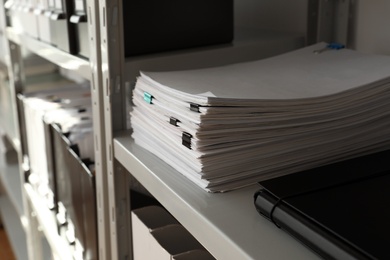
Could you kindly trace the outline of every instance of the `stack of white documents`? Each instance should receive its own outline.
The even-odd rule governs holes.
[[[142,72],[133,91],[134,108],[131,113],[132,135],[137,144],[153,153],[207,191],[218,192],[239,188],[265,179],[295,172],[337,161],[390,148],[390,57],[361,53],[348,49],[330,49],[326,43],[320,43],[294,51],[263,60],[205,69],[168,72]]]

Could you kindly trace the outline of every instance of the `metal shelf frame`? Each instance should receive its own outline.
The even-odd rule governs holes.
[[[98,2],[91,0],[86,0],[87,6],[90,55],[89,60],[72,55],[24,34],[20,34],[10,27],[1,29],[6,37],[5,44],[7,53],[6,57],[10,84],[10,90],[16,115],[19,117],[16,102],[16,95],[24,92],[25,78],[21,49],[25,48],[61,68],[74,73],[82,78],[90,81],[94,124],[94,135],[96,179],[97,200],[99,259],[111,259],[109,232],[109,226],[107,194],[105,138],[103,110],[103,91],[101,91],[102,80],[100,50],[99,10]],[[42,259],[44,250],[40,241],[40,229],[42,229],[54,254],[60,259],[72,259],[71,252],[58,238],[56,226],[51,217],[52,212],[44,207],[40,199],[29,184],[25,182],[25,174],[30,170],[23,155],[21,143],[23,133],[19,131],[19,118],[16,118],[16,138],[12,140],[17,151],[19,165],[20,185],[22,193],[23,209],[20,217],[24,219],[29,259]],[[2,0],[0,9],[2,13],[3,24],[5,24],[4,5],[4,0]]]
[[[259,216],[251,202],[252,195],[257,189],[256,185],[237,191],[221,194],[209,194],[192,185],[189,181],[157,158],[134,144],[128,132],[121,132],[127,129],[127,105],[129,97],[127,91],[134,83],[139,70],[171,70],[223,65],[230,63],[263,58],[302,46],[304,41],[301,35],[264,32],[238,32],[236,39],[232,44],[142,56],[125,59],[124,54],[122,0],[86,0],[87,8],[90,54],[89,60],[66,53],[50,45],[17,32],[11,28],[5,28],[2,34],[6,36],[7,62],[14,110],[17,111],[16,95],[23,92],[25,84],[25,76],[21,51],[22,46],[64,69],[73,72],[90,81],[91,85],[94,127],[94,141],[96,164],[96,188],[98,227],[99,259],[132,259],[130,205],[130,174],[134,177],[169,210],[214,256],[220,259],[242,259],[263,257],[267,259],[295,258],[300,259],[314,259],[315,255],[290,237]],[[6,190],[25,225],[25,230],[29,259],[42,259],[43,254],[40,243],[40,228],[47,239],[54,254],[62,259],[71,259],[71,251],[57,238],[56,227],[51,218],[52,213],[40,203],[40,199],[29,184],[25,182],[25,173],[29,170],[21,151],[22,132],[19,127],[19,117],[15,121],[17,133],[12,141],[17,152],[19,166],[16,170],[21,184],[21,198]],[[308,0],[308,18],[316,27],[308,28],[308,39],[318,40],[329,34],[329,28],[334,25],[329,23],[326,17],[333,8],[333,1],[317,0]],[[345,20],[337,20],[338,26],[343,29],[335,32],[340,39],[345,39]],[[341,1],[341,10],[348,10],[347,1]],[[5,20],[4,10],[0,11],[0,18]],[[3,182],[8,186],[11,180],[3,178]],[[2,10],[4,5],[4,0],[0,0]],[[324,12],[318,12],[320,7]]]
[[[104,94],[104,114],[106,146],[107,178],[108,192],[105,196],[108,200],[110,224],[111,259],[131,259],[131,238],[129,194],[129,181],[126,175],[122,175],[123,179],[120,179],[115,170],[115,163],[113,145],[113,131],[126,128],[126,103],[124,98],[126,95],[126,91],[124,79],[124,63],[123,65],[124,50],[122,1],[115,0],[111,1],[101,0],[99,2],[100,18],[101,46],[102,72],[102,87]]]

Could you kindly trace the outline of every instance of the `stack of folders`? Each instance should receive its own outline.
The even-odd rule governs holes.
[[[31,172],[35,180],[30,180],[37,184],[37,187],[43,196],[48,196],[51,202],[51,193],[49,187],[50,174],[52,170],[50,166],[51,151],[49,151],[50,143],[49,124],[58,124],[64,134],[66,133],[70,141],[80,158],[94,162],[93,135],[90,90],[89,85],[83,86],[76,84],[72,84],[60,88],[30,93],[23,98],[24,115],[26,128],[27,146]]]
[[[348,49],[333,49],[327,43],[319,43],[295,51],[262,60],[219,67],[195,70],[168,72],[143,72],[139,78],[133,92],[134,109],[131,113],[131,121],[135,143],[153,153],[208,192],[219,192],[234,189],[267,179],[390,148],[390,57],[361,53]]]

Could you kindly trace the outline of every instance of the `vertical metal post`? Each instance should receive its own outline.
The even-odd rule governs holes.
[[[120,163],[116,159],[114,163],[115,171],[115,198],[116,214],[116,226],[118,258],[127,260],[128,259],[132,259],[132,239],[131,235],[130,204],[130,176],[126,169],[124,169]]]
[[[91,82],[92,107],[93,111],[94,144],[95,150],[96,189],[97,209],[98,245],[98,255],[101,260],[111,259],[111,250],[109,222],[109,210],[107,194],[108,194],[107,175],[106,152],[106,140],[104,115],[104,97],[102,89],[101,53],[100,48],[100,27],[99,6],[97,2],[93,0],[87,0],[87,8],[90,54]]]
[[[100,0],[99,5],[100,13],[101,45],[102,71],[102,90],[104,93],[104,112],[106,135],[107,167],[107,176],[108,190],[107,195],[110,211],[110,223],[111,259],[129,259],[131,250],[130,235],[130,218],[128,210],[123,210],[124,207],[118,204],[129,203],[129,199],[128,176],[115,171],[115,159],[113,145],[114,131],[122,130],[126,128],[126,103],[125,101],[126,93],[123,80],[124,55],[123,38],[123,18],[122,1],[118,0]]]
[[[20,130],[20,112],[17,105],[17,94],[23,92],[25,83],[23,69],[23,64],[21,50],[20,46],[6,39],[4,41],[6,49],[6,61],[8,70],[10,85],[9,83],[12,102],[12,109],[16,118],[13,119],[15,126],[14,125],[15,132],[12,141],[13,145],[17,152],[19,165],[23,165],[22,134],[23,134]],[[30,260],[38,259],[42,259],[41,242],[41,235],[38,229],[38,224],[33,215],[33,213],[28,201],[24,187],[25,177],[25,169],[23,167],[19,167],[19,173],[21,176],[21,185],[23,205],[23,216],[20,216],[26,234],[28,255]],[[5,24],[4,1],[0,1],[1,7],[0,19],[3,19],[3,23]],[[4,30],[5,39],[7,38],[6,31]]]
[[[308,12],[307,35],[307,43],[311,44],[322,41],[329,42],[335,42],[343,44],[348,44],[348,32],[350,17],[350,0],[308,0]]]

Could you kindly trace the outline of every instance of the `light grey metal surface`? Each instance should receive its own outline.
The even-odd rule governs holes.
[[[7,49],[6,52],[9,59],[7,64],[8,68],[9,80],[9,86],[6,86],[9,88],[10,108],[13,119],[8,121],[13,122],[13,128],[14,132],[9,134],[9,138],[10,137],[14,147],[19,154],[21,153],[21,132],[19,126],[18,114],[17,109],[16,99],[17,94],[23,89],[24,78],[22,77],[22,73],[23,67],[21,63],[21,50],[20,46],[14,44],[6,39],[6,45]]]
[[[15,149],[19,149],[20,145],[20,142],[17,136],[18,132],[15,127],[16,127],[14,120],[16,120],[16,112],[13,100],[9,82],[8,80],[1,80],[0,85],[0,125],[2,129],[5,133],[10,139],[12,144]],[[5,72],[8,77],[8,73],[6,70]]]
[[[316,255],[286,233],[258,214],[253,203],[253,194],[260,187],[256,185],[230,192],[215,194],[205,192],[158,158],[135,144],[128,133],[117,134],[114,143],[115,158],[135,177],[139,180],[152,195],[156,197],[159,201],[184,227],[218,259],[318,259]]]
[[[23,44],[22,45],[27,48],[32,52],[44,58],[65,69],[73,71],[86,79],[90,79],[91,75],[90,71],[90,63],[86,60],[73,55],[71,55],[50,45],[25,35],[19,34],[12,28],[8,27],[6,30],[7,36],[9,40],[19,45]]]
[[[24,188],[28,198],[29,205],[31,205],[32,213],[35,217],[51,248],[54,254],[60,257],[65,260],[73,259],[69,245],[65,241],[65,240],[58,235],[56,221],[54,213],[48,209],[45,203],[38,194],[37,194],[29,183],[24,184]]]
[[[130,237],[130,217],[127,210],[121,210],[121,205],[116,202],[121,201],[125,203],[130,203],[128,199],[128,181],[121,175],[115,171],[113,151],[113,131],[125,129],[126,125],[126,95],[123,78],[125,74],[123,71],[124,53],[122,1],[118,0],[99,0],[99,8],[101,16],[100,23],[101,54],[102,64],[102,85],[100,89],[104,95],[103,103],[104,109],[105,131],[105,136],[106,140],[105,144],[107,169],[106,180],[107,190],[105,190],[104,196],[108,201],[108,207],[110,230],[110,235],[105,238],[111,242],[111,255],[109,259],[126,259],[131,258],[131,253],[132,247]]]
[[[100,260],[110,259],[111,253],[109,222],[109,215],[107,181],[107,160],[105,128],[104,113],[104,92],[102,88],[102,74],[101,51],[99,47],[101,45],[100,38],[100,28],[99,5],[97,1],[87,0],[88,31],[89,33],[90,67],[91,81],[91,94],[92,100],[93,118],[95,157],[95,170],[96,174],[95,181],[96,193],[98,240],[98,254]]]
[[[23,211],[22,190],[21,191],[22,184],[20,178],[19,171],[19,167],[17,161],[17,154],[11,155],[14,158],[10,158],[14,161],[11,163],[7,162],[5,158],[5,154],[0,153],[0,180],[2,183],[6,192],[7,196],[12,203],[13,206],[17,213],[19,218],[23,215]]]
[[[8,236],[11,246],[15,255],[17,259],[28,259],[26,240],[26,235],[24,232],[22,224],[19,215],[15,210],[10,199],[5,196],[0,196],[0,214]]]

